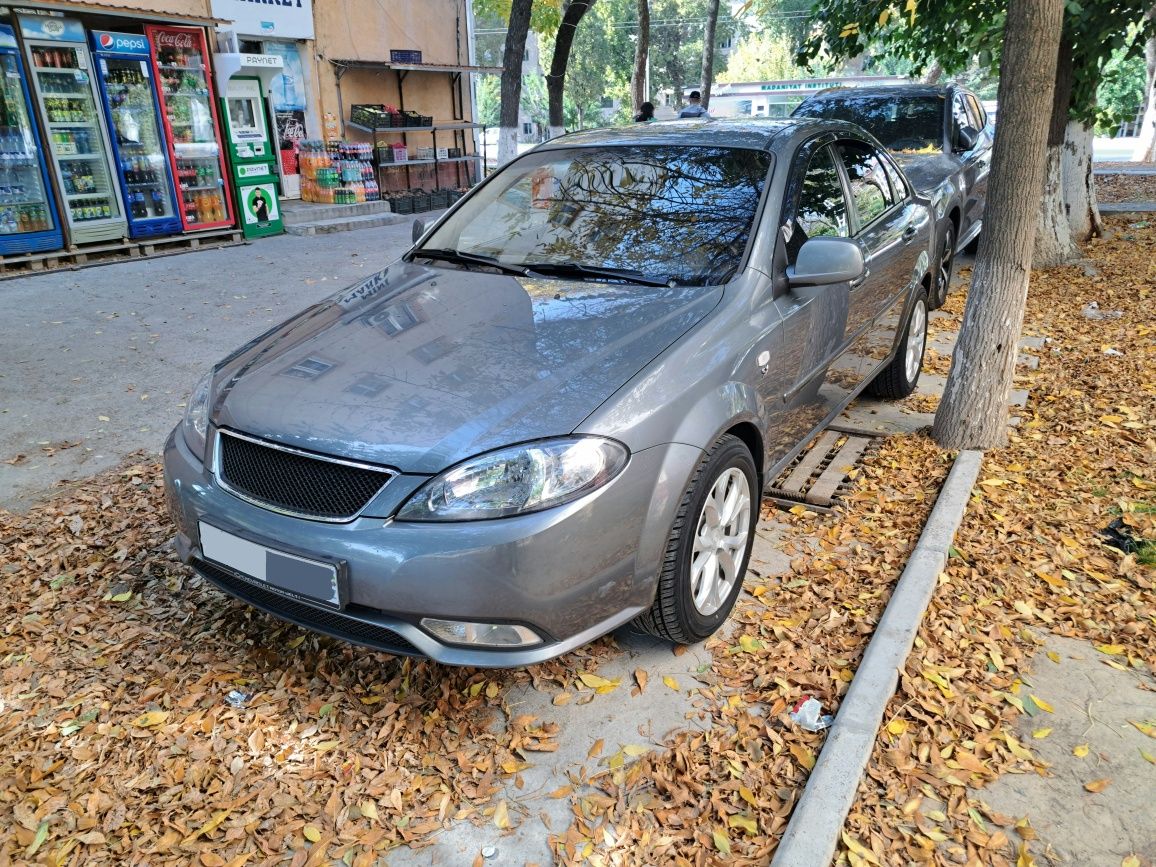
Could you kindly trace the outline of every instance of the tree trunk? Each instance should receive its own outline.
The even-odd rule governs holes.
[[[1048,129],[1045,178],[1039,213],[1032,265],[1037,268],[1049,267],[1073,260],[1080,255],[1073,239],[1064,195],[1063,170],[1063,153],[1070,112],[1073,80],[1072,65],[1072,48],[1068,37],[1063,37],[1058,48]]]
[[[1081,243],[1101,234],[1103,229],[1095,189],[1092,156],[1094,128],[1090,123],[1072,120],[1068,122],[1062,154],[1062,176],[1063,196],[1071,238],[1074,242]]]
[[[546,78],[546,85],[548,96],[549,138],[564,134],[564,87],[569,58],[577,28],[582,18],[597,0],[570,0],[566,6],[556,39],[550,71]]]
[[[943,396],[934,419],[933,436],[944,448],[992,448],[1006,443],[1007,410],[1027,294],[1034,240],[1038,219],[1036,204],[1043,187],[1045,151],[1049,133],[1048,116],[1056,83],[1056,66],[1064,0],[1010,0],[1002,43],[1019,49],[1002,53],[999,82],[1000,134],[995,138],[984,225],[961,329]]]
[[[1156,35],[1145,42],[1146,75],[1146,89],[1144,99],[1144,109],[1139,131],[1137,144],[1132,156],[1132,160],[1149,162],[1156,161]],[[1149,21],[1156,16],[1156,6],[1153,6],[1145,16],[1145,20]]]
[[[920,79],[923,84],[935,84],[939,82],[943,75],[943,68],[938,60],[933,60],[930,66],[925,69]]]
[[[704,109],[709,107],[710,96],[713,82],[716,33],[719,12],[720,0],[709,0],[703,46],[702,59],[701,90],[701,103]]]
[[[650,29],[649,0],[637,0],[638,16],[638,29],[631,85],[632,110],[636,115],[641,109],[641,104],[649,99],[647,76],[646,72],[648,60]]]
[[[517,140],[522,79],[523,62],[532,8],[533,0],[512,0],[503,58],[503,70],[501,76],[501,89],[498,152],[498,163],[503,164],[517,156]]]

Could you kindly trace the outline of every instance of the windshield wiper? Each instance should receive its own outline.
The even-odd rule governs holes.
[[[531,276],[529,269],[523,267],[501,263],[495,258],[487,256],[448,249],[420,249],[414,252],[413,257],[464,264],[471,264],[494,268],[506,273],[515,274],[521,276]]]
[[[644,285],[669,287],[669,278],[650,277],[637,270],[588,265],[572,262],[561,263],[526,263],[526,268],[535,273],[550,276],[563,277],[567,276],[590,277],[624,281]]]

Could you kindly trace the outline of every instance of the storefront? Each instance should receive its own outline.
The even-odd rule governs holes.
[[[281,58],[281,70],[272,82],[268,94],[276,127],[282,195],[288,198],[300,198],[300,175],[298,161],[300,141],[321,136],[320,116],[317,110],[317,90],[309,60],[314,52],[314,24],[312,0],[294,0],[288,4],[254,2],[250,0],[211,0],[214,15],[231,23],[221,25],[218,32],[219,48],[223,52],[253,55],[273,55]]]

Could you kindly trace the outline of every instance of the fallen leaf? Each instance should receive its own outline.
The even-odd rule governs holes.
[[[680,687],[678,681],[673,677],[668,675],[664,675],[662,680],[665,685],[672,690],[679,691]]]
[[[307,840],[312,843],[317,843],[321,838],[321,832],[317,827],[311,824],[308,824],[304,826],[302,833]]]
[[[1051,705],[1034,695],[1029,696],[1039,708],[1044,711],[1050,713],[1054,713],[1054,709]]]
[[[1073,755],[1079,758],[1086,757],[1089,753],[1089,744],[1081,744],[1073,747]]]
[[[162,724],[169,718],[169,711],[154,710],[141,714],[132,721],[131,725],[138,727],[153,727]]]
[[[646,688],[648,680],[648,673],[643,669],[639,668],[634,670],[634,677],[640,691],[644,692]]]
[[[592,745],[588,752],[587,757],[591,759],[596,757],[601,754],[604,746],[604,740],[600,737]]]
[[[728,836],[725,831],[716,828],[712,832],[712,836],[715,847],[720,852],[725,855],[731,855],[731,844]]]
[[[1035,739],[1043,739],[1049,736],[1053,729],[1045,727],[1037,729],[1032,732],[1032,737]]]
[[[1156,738],[1156,723],[1150,722],[1149,721],[1143,722],[1128,720],[1129,723],[1142,733],[1149,737]]]
[[[1118,644],[1096,644],[1095,649],[1103,654],[1112,655],[1122,655],[1125,651],[1125,646]]]
[[[1094,793],[1099,793],[1105,790],[1111,782],[1109,778],[1102,778],[1084,784],[1084,789],[1089,792]]]
[[[506,829],[510,828],[510,819],[508,813],[507,801],[503,799],[499,803],[493,815],[493,823],[500,829]]]

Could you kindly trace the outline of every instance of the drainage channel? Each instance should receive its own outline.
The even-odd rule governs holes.
[[[864,431],[832,426],[826,430],[784,470],[764,492],[764,497],[786,508],[801,504],[823,511],[830,511],[849,490],[853,480],[850,474],[865,456],[877,448],[881,438]]]

